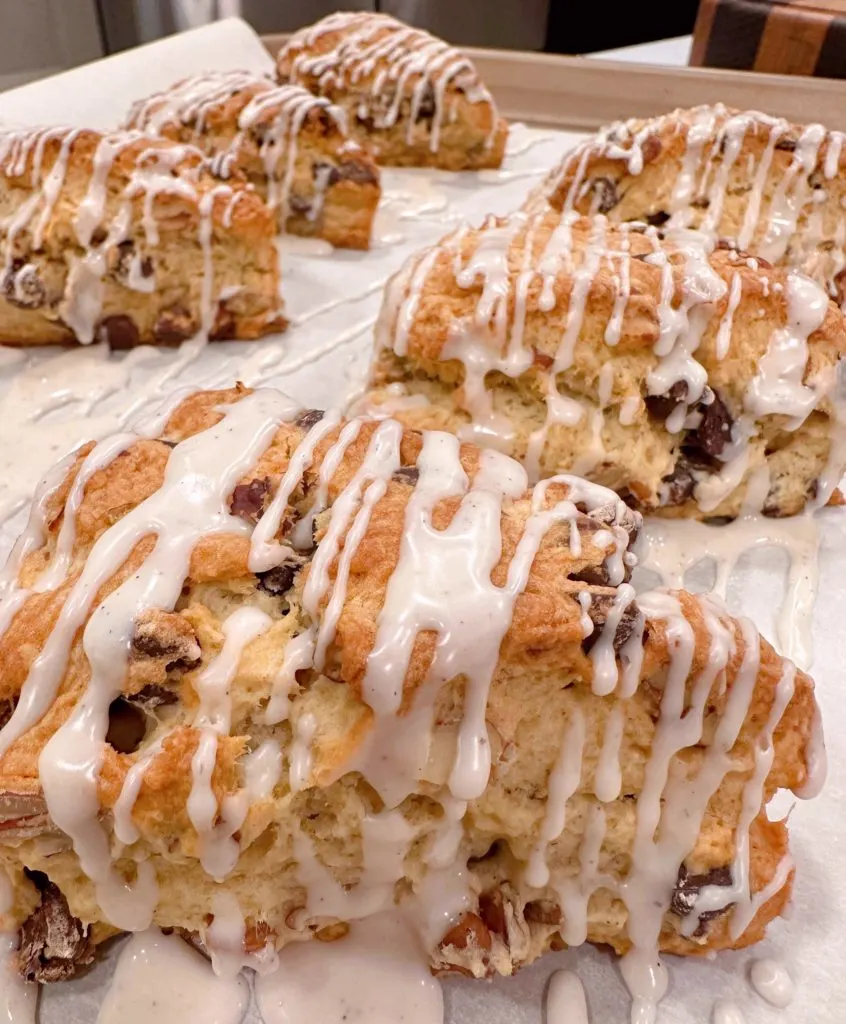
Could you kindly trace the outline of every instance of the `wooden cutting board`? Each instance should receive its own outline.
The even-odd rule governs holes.
[[[690,61],[694,65],[846,79],[846,0],[701,0]]]

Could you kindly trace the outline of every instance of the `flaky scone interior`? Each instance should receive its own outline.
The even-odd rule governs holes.
[[[242,172],[275,211],[282,231],[298,235],[322,238],[337,246],[361,249],[369,248],[372,221],[380,198],[379,173],[370,155],[347,135],[344,112],[298,85],[276,85],[266,77],[246,71],[210,72],[181,81],[172,88],[134,104],[125,127],[145,131],[196,146],[213,159],[214,170],[226,179],[233,169]]]
[[[410,427],[447,429],[522,459],[532,480],[571,471],[614,489],[641,512],[704,518],[735,516],[745,507],[782,517],[828,501],[846,468],[846,450],[838,372],[846,341],[844,315],[812,280],[690,231],[667,232],[642,223],[613,225],[603,215],[584,216],[550,210],[487,219],[480,227],[464,226],[409,259],[388,284],[377,328],[373,388],[363,407],[395,415]]]
[[[603,213],[615,222],[644,221],[658,226],[689,227],[714,234],[775,264],[796,268],[818,280],[841,305],[846,301],[846,231],[842,214],[846,197],[846,157],[843,134],[815,123],[801,126],[755,111],[735,111],[720,104],[679,110],[648,120],[633,119],[609,125],[569,153],[530,197],[527,206],[535,210],[548,201],[554,208]]]
[[[429,33],[411,27],[386,14],[359,11],[338,12],[293,35],[278,54],[277,75],[280,82],[299,83],[320,96],[326,97],[346,111],[350,133],[373,151],[379,164],[398,166],[423,166],[455,171],[499,167],[504,156],[508,128],[469,57]]]
[[[810,795],[822,781],[822,740],[811,680],[712,599],[665,591],[636,597],[629,580],[640,519],[607,490],[574,477],[558,477],[529,489],[519,464],[440,432],[414,433],[397,422],[303,411],[277,391],[196,393],[175,409],[158,435],[113,439],[81,449],[64,475],[45,484],[5,574],[0,686],[9,713],[0,735],[0,861],[10,885],[2,926],[20,928],[20,970],[43,982],[69,976],[93,958],[95,944],[116,931],[159,924],[260,967],[286,942],[343,937],[349,922],[399,905],[415,924],[435,970],[509,974],[550,947],[600,941],[626,956],[625,976],[640,999],[658,976],[658,950],[694,955],[757,941],[788,900],[793,872],[785,821],[768,821],[765,804],[779,787]]]
[[[12,346],[105,340],[114,348],[126,349],[141,344],[175,344],[200,333],[214,339],[252,339],[284,328],[273,215],[256,191],[240,176],[224,181],[213,175],[198,149],[134,132],[101,133],[70,128],[0,129],[0,342]]]

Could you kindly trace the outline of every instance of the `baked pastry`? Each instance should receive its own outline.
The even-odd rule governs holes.
[[[387,15],[367,12],[337,12],[294,34],[282,48],[276,61],[279,82],[300,84],[335,103],[346,112],[350,133],[373,151],[379,164],[394,166],[424,166],[456,171],[499,167],[503,159],[508,128],[505,121],[499,117],[493,97],[481,81],[470,59],[443,41],[419,29],[412,28]]]
[[[846,300],[846,233],[842,208],[846,197],[846,153],[843,148],[844,134],[813,123],[803,127],[754,111],[739,112],[719,105],[677,111],[648,120],[630,120],[609,126],[567,154],[528,201],[532,209],[547,200],[557,209],[605,213],[613,222],[644,221],[659,226],[694,228],[714,234],[775,264],[797,268],[823,284],[842,306]]]
[[[611,225],[602,215],[586,218],[551,211],[489,219],[479,228],[461,227],[437,245],[412,257],[388,284],[378,324],[374,387],[364,407],[393,413],[409,426],[452,430],[521,458],[533,480],[567,470],[609,486],[642,511],[704,518],[736,515],[746,501],[775,516],[794,515],[810,501],[828,502],[846,466],[835,378],[846,341],[843,315],[814,282],[728,247],[711,250],[703,237],[687,231],[674,238],[644,224]]]
[[[4,602],[0,686],[9,716],[0,734],[0,862],[13,886],[2,927],[20,927],[19,967],[31,979],[69,977],[116,928],[177,927],[214,951],[219,913],[247,956],[311,937],[338,938],[352,921],[401,902],[416,921],[434,969],[477,975],[511,972],[553,944],[604,941],[627,955],[625,975],[643,999],[660,949],[693,955],[754,942],[788,899],[793,871],[785,821],[769,822],[764,805],[780,786],[808,795],[820,785],[822,743],[811,681],[711,598],[664,592],[636,597],[628,582],[640,519],[604,488],[567,476],[528,489],[520,464],[440,432],[414,434],[392,419],[348,421],[299,408],[278,391],[196,393],[177,407],[160,437],[112,442],[82,449],[63,483],[42,501],[12,560],[13,583]]]
[[[292,234],[319,237],[339,247],[368,249],[372,222],[380,197],[379,173],[371,157],[347,135],[344,114],[327,101],[295,85],[277,86],[267,78],[246,71],[211,72],[185,80],[132,106],[126,126],[196,146],[212,158],[215,172],[225,180],[233,169],[241,171],[276,212],[281,230]]]
[[[209,171],[200,152],[188,146],[152,139],[135,132],[102,133],[68,128],[0,129],[0,342],[12,346],[105,340],[115,349],[144,344],[174,344],[200,333],[214,339],[252,339],[283,328],[274,218],[260,197],[242,180],[221,181]]]

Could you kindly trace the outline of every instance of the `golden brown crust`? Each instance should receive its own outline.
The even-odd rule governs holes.
[[[106,136],[90,130],[38,129],[0,133],[0,212],[13,227],[0,237],[0,250],[5,258],[0,293],[0,342],[13,345],[102,340],[119,349],[147,343],[175,344],[205,329],[211,338],[253,339],[286,326],[278,294],[278,261],[274,245],[274,220],[259,196],[240,178],[223,184],[208,171],[198,150],[129,133]],[[44,193],[44,183],[51,171],[59,183],[54,195]],[[203,283],[206,273],[212,276],[209,301],[204,294]]]
[[[682,705],[692,710],[697,682],[714,663],[715,620],[728,645],[725,673],[715,673],[706,702],[700,742],[682,745],[677,770],[696,774],[739,687],[749,693],[729,755],[731,767],[711,797],[696,844],[680,853],[691,876],[728,869],[737,853],[735,830],[766,722],[790,672],[786,663],[756,634],[710,602],[681,592],[666,599],[677,612],[647,611],[637,689],[630,698],[592,693],[596,667],[585,638],[583,594],[600,640],[611,602],[622,593],[602,580],[609,529],[635,535],[637,516],[621,517],[612,504],[574,513],[582,548],[574,550],[568,520],[553,522],[543,537],[503,639],[486,709],[494,769],[483,795],[471,801],[463,825],[462,857],[471,859],[472,892],[480,913],[454,927],[432,955],[435,967],[472,973],[510,972],[560,941],[557,888],[577,871],[588,818],[601,808],[606,820],[601,867],[619,881],[630,865],[638,805],[678,642],[670,634],[675,614],[688,624],[692,637]],[[372,712],[363,701],[362,677],[388,584],[400,557],[400,542],[422,444],[421,435],[405,430],[400,449],[402,472],[389,479],[352,560],[343,606],[323,670],[297,674],[287,719],[268,726],[263,710],[291,639],[313,624],[302,600],[314,553],[306,551],[282,583],[249,572],[247,534],[204,535],[191,555],[189,573],[175,609],[150,611],[136,626],[122,700],[132,703],[147,685],[150,726],[139,750],[122,753],[106,742],[97,790],[106,827],[129,770],[146,751],[152,753],[131,818],[141,837],[131,850],[153,863],[160,884],[154,923],[203,934],[216,884],[198,863],[198,836],[187,813],[192,758],[197,748],[198,677],[223,646],[223,620],[248,605],[267,612],[269,628],[244,648],[231,687],[232,729],[220,737],[211,785],[218,802],[243,786],[244,755],[272,737],[289,757],[293,730],[306,713],[316,718],[311,773],[304,790],[292,791],[285,772],[270,795],[254,801],[239,833],[240,857],[224,884],[239,899],[249,932],[281,944],[338,921],[306,913],[294,836],[306,834],[320,862],[347,888],[361,877],[361,820],[382,808],[373,788],[346,766],[374,728]],[[0,641],[0,700],[15,701],[98,537],[161,486],[171,446],[209,428],[248,391],[198,393],[179,404],[158,440],[140,440],[89,478],[78,513],[68,579],[54,590],[27,595]],[[39,721],[0,757],[0,810],[10,823],[36,816],[42,829],[7,842],[0,827],[0,859],[15,884],[15,902],[5,924],[23,922],[39,902],[21,867],[45,873],[98,942],[113,931],[72,851],[43,820],[37,757],[82,694],[91,674],[78,630],[56,700]],[[439,690],[432,757],[416,790],[399,808],[417,838],[405,857],[402,890],[420,883],[426,872],[425,853],[442,824],[450,738],[461,719],[464,682],[453,678]],[[563,833],[547,847],[550,886],[530,887],[523,876],[546,813],[551,775],[569,721],[583,714],[586,733],[582,768]],[[815,707],[812,681],[799,671],[773,736],[774,755],[762,799],[781,787],[798,790],[808,777]],[[308,428],[284,421],[264,453],[232,492],[232,513],[256,522]],[[726,913],[717,914],[692,940],[682,937],[672,912],[665,915],[659,945],[670,952],[696,953],[754,942],[788,897],[784,887],[758,910],[742,936],[731,937]],[[752,893],[771,883],[786,853],[786,826],[768,823],[762,811],[750,831]],[[66,496],[84,461],[84,448],[47,506],[44,545],[23,560],[18,585],[31,588],[55,552]],[[588,907],[587,939],[627,950],[626,911],[619,895],[600,884]],[[610,713],[619,704],[623,718],[620,795],[601,804],[596,797],[599,752]],[[490,578],[500,587],[536,503],[528,494],[503,500],[501,524],[502,552]],[[286,535],[311,505],[322,467],[342,424],[321,440],[283,519]],[[329,509],[363,463],[378,423],[364,421],[329,482]],[[404,683],[404,707],[408,709],[431,664],[435,634],[419,632]],[[99,600],[132,574],[153,545],[145,536],[100,593]],[[444,530],[457,512],[458,501],[448,497],[434,507],[433,526]],[[485,458],[473,445],[461,445],[460,464],[472,480]],[[539,508],[552,508],[572,493],[570,483],[552,483]],[[315,544],[325,541],[329,511],[316,521]],[[124,852],[117,867],[131,876],[135,864]],[[624,630],[633,631],[637,618],[633,605]],[[340,561],[334,558],[328,575],[336,580]]]
[[[221,72],[202,75],[176,83],[171,89],[134,104],[125,127],[145,131],[196,147],[209,156],[225,178],[236,168],[276,210],[282,231],[302,236],[322,238],[336,246],[360,249],[369,248],[372,223],[380,197],[379,173],[370,154],[349,139],[341,112],[298,86],[275,86],[269,79],[247,72]]]
[[[410,28],[388,15],[357,12],[335,14],[293,35],[277,56],[278,81],[299,83],[346,110],[351,134],[374,151],[378,163],[390,166],[424,166],[456,171],[500,167],[509,130],[469,59],[423,31]],[[380,46],[374,60],[367,59],[367,50]]]
[[[817,389],[821,399],[797,429],[784,415],[749,413],[748,391],[779,330],[791,324],[793,315],[786,272],[736,250],[722,247],[691,261],[684,241],[663,240],[656,231],[602,224],[602,218],[570,218],[572,262],[561,257],[547,274],[542,268],[569,218],[550,210],[534,215],[519,214],[455,233],[412,259],[389,283],[377,330],[377,356],[367,408],[389,411],[413,429],[446,429],[484,440],[492,422],[497,447],[527,462],[541,476],[573,470],[625,494],[641,509],[671,516],[734,516],[743,504],[748,479],[766,462],[771,484],[763,506],[768,514],[792,515],[816,494],[817,480],[827,468],[836,428],[833,392],[835,370],[846,348],[846,324],[834,302],[828,302],[818,328],[810,333],[803,382]],[[691,354],[719,403],[699,407],[704,417],[687,429],[668,428],[669,413],[682,404],[674,391],[662,396],[650,379],[661,365],[661,338],[677,330],[680,317],[686,325],[672,346],[680,361],[687,336],[702,333]],[[749,443],[749,464],[738,486],[728,488],[721,500],[701,509],[697,491],[724,468],[719,456],[730,451],[728,427],[745,417],[754,435]],[[582,415],[557,421],[546,404],[557,364],[557,392]],[[503,281],[491,256],[475,256],[487,246],[508,257]],[[702,280],[721,293],[703,302]],[[547,424],[539,455],[531,440]],[[499,288],[505,297],[502,308],[490,311]],[[604,398],[602,379],[610,371],[614,376]],[[457,268],[479,266],[472,278]]]

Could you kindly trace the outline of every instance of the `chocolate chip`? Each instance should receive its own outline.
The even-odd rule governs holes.
[[[323,410],[317,409],[308,409],[299,413],[294,420],[294,424],[298,427],[304,430],[309,430],[324,418],[324,414]]]
[[[105,318],[98,326],[98,339],[108,345],[111,350],[116,351],[128,350],[138,346],[141,342],[138,328],[132,318],[124,314],[116,314]]]
[[[410,466],[402,466],[392,474],[392,479],[399,482],[403,482],[412,485],[416,484],[419,478],[419,471],[417,467],[409,465]]]
[[[233,491],[230,503],[230,511],[232,515],[238,516],[250,522],[257,523],[263,514],[266,499],[270,492],[270,478],[260,478],[245,484],[238,484]]]
[[[684,402],[688,393],[688,384],[684,381],[676,381],[664,395],[649,395],[644,398],[644,402],[650,415],[661,420],[666,420],[680,404]]]
[[[92,963],[94,958],[94,947],[89,940],[89,928],[71,914],[67,901],[59,888],[42,873],[26,871],[41,893],[41,903],[20,928],[18,963],[20,973],[27,981],[45,983],[67,980]]]
[[[105,228],[99,225],[91,234],[90,242],[93,247],[98,247],[103,245],[107,238],[108,234]]]
[[[24,263],[20,260],[15,260],[4,275],[0,289],[3,295],[10,304],[20,308],[33,309],[42,307],[46,302],[46,287],[38,272],[37,268],[31,263]]]
[[[291,590],[296,576],[307,560],[295,556],[287,559],[280,565],[269,570],[257,574],[259,589],[274,596],[282,596]]]
[[[645,220],[650,226],[657,227],[661,227],[670,220],[670,214],[662,209],[654,213],[646,215]]]
[[[592,595],[591,603],[587,609],[587,613],[594,625],[593,632],[582,640],[582,648],[585,653],[589,653],[606,626],[608,617],[614,607],[614,597],[610,595]],[[623,610],[618,622],[613,641],[613,649],[618,652],[634,633],[636,628],[642,620],[642,613],[633,599]]]
[[[642,517],[637,513],[615,501],[611,501],[587,512],[588,518],[606,527],[619,526],[625,530],[629,538],[629,544],[634,543],[640,532],[642,525]]]
[[[596,204],[595,209],[597,213],[604,214],[608,213],[618,205],[620,198],[617,192],[616,184],[612,179],[603,176],[594,179],[591,186],[595,199]]]
[[[670,911],[680,917],[685,917],[694,911],[696,901],[702,888],[709,886],[730,887],[733,883],[731,867],[716,867],[704,875],[689,875],[683,863],[679,869],[676,885],[671,898]],[[733,904],[727,904],[724,908],[704,912],[698,916],[698,925],[693,934],[697,939],[705,934],[709,922],[727,912]]]
[[[558,925],[561,921],[561,912],[559,907],[551,901],[545,900],[535,900],[526,903],[524,910],[524,917],[527,922],[549,925]]]
[[[482,893],[479,898],[479,915],[484,923],[491,932],[507,938],[507,924],[505,912],[505,902],[501,891],[496,889],[489,892]]]
[[[135,752],[141,744],[146,734],[147,726],[147,718],[142,708],[119,697],[109,705],[109,723],[105,739],[108,744],[119,753],[128,754]]]
[[[693,472],[693,466],[683,455],[677,462],[673,472],[662,480],[665,490],[664,499],[662,503],[664,507],[674,507],[682,505],[693,495],[697,482]]]
[[[178,696],[174,691],[168,688],[154,684],[148,684],[134,694],[124,695],[123,699],[127,702],[150,712],[161,706],[171,705],[178,702]]]
[[[691,201],[690,206],[695,209],[702,210],[707,210],[710,205],[710,199],[705,196],[698,196]]]
[[[195,325],[188,311],[179,305],[163,312],[156,321],[153,332],[156,342],[167,345],[175,345],[193,336],[195,332]]]
[[[733,422],[727,408],[716,392],[711,392],[713,399],[708,406],[700,403],[699,408],[703,417],[696,430],[686,436],[685,444],[692,443],[698,448],[712,458],[717,458],[731,441],[732,426]]]
[[[775,145],[775,149],[780,151],[791,152],[795,151],[798,143],[797,139],[788,136],[779,139]]]
[[[0,730],[6,725],[13,715],[18,699],[17,697],[13,697],[0,701]]]

